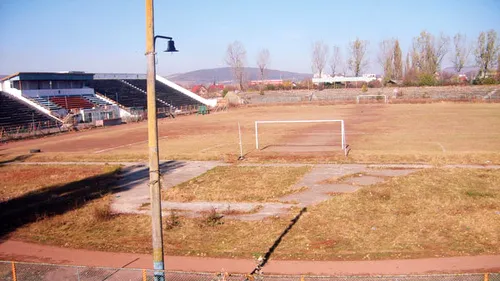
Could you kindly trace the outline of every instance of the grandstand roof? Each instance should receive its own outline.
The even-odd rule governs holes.
[[[95,74],[90,73],[80,72],[69,72],[18,72],[8,76],[1,78],[0,82],[1,81],[10,80],[17,77],[19,78],[15,80],[91,80]]]

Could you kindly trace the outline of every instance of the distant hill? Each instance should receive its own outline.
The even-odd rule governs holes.
[[[166,78],[177,83],[193,85],[196,84],[205,84],[214,83],[227,84],[233,82],[233,75],[230,67],[219,68],[205,69],[167,76]],[[284,71],[270,69],[266,71],[266,75],[265,79],[271,80],[278,79],[297,81],[300,81],[307,78],[312,78],[312,74],[299,73]],[[248,67],[245,70],[245,76],[247,80],[256,80],[260,79],[260,72],[258,68]]]
[[[473,66],[466,66],[462,68],[461,73],[462,74],[471,75],[471,73],[474,77],[479,71],[479,67]],[[455,69],[454,67],[447,67],[441,70],[444,72],[452,74],[458,74]]]

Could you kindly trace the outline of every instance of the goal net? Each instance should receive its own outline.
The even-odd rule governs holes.
[[[318,123],[336,123],[341,126],[333,126],[332,125],[330,129],[334,131],[329,133],[330,139],[333,139],[337,144],[338,142],[340,148],[345,152],[347,144],[346,143],[345,131],[344,120],[337,119],[339,120],[291,120],[255,121],[255,139],[256,149],[258,150],[262,147],[261,140],[262,136],[259,132],[259,128],[266,124],[295,124]],[[273,125],[274,131],[278,130],[275,125],[274,127]],[[303,145],[308,145],[308,143],[303,143]],[[306,133],[298,133],[301,134],[308,134]],[[293,131],[292,128],[288,130]],[[338,129],[337,133],[334,132]],[[281,127],[280,130],[284,130]]]
[[[361,99],[366,99],[379,101],[383,100],[385,104],[386,103],[388,102],[387,95],[358,95],[356,98],[356,103],[360,104]]]

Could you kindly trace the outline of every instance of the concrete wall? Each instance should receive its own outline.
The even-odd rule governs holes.
[[[93,95],[94,93],[94,89],[90,88],[80,88],[78,89],[49,89],[27,90],[21,90],[23,95],[30,97],[45,96],[49,96],[70,95]]]

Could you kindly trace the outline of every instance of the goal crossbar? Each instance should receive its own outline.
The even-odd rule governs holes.
[[[334,119],[330,120],[275,120],[259,121],[255,121],[255,132],[256,148],[258,151],[259,147],[259,143],[258,124],[263,124],[284,123],[337,123],[337,122],[341,124],[341,148],[345,153],[346,145],[344,121],[345,120],[337,119]]]
[[[359,103],[360,99],[360,97],[384,97],[384,103],[387,103],[388,99],[387,101],[387,95],[379,94],[377,95],[360,95],[356,96],[356,103]]]

